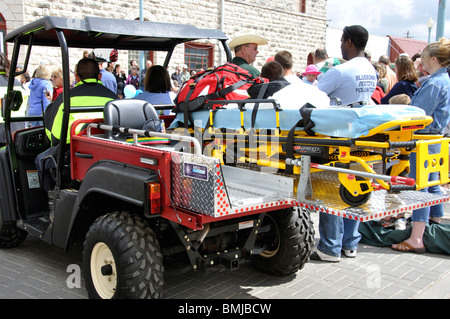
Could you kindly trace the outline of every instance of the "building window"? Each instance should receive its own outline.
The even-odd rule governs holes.
[[[306,13],[306,0],[300,0],[299,3],[299,11],[302,13]]]
[[[184,54],[185,63],[188,67],[189,72],[194,71],[198,72],[202,69],[206,69],[213,65],[213,55],[214,45],[207,44],[193,43],[186,43],[185,46],[185,56]]]
[[[2,14],[0,12],[0,52],[2,52],[6,54],[6,47],[4,39],[5,39],[6,31],[6,22]]]

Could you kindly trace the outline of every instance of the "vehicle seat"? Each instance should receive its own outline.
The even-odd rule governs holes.
[[[121,99],[119,100],[114,100],[107,103],[104,108],[104,124],[113,126],[137,129],[144,129],[143,126],[150,121],[160,122],[159,116],[153,106],[147,101],[135,99]],[[111,131],[105,131],[106,138],[117,140],[125,140],[130,137],[130,133],[121,133],[116,130]]]

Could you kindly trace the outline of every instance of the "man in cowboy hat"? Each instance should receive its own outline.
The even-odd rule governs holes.
[[[259,36],[251,34],[245,34],[240,36],[239,36],[232,40],[229,45],[230,49],[235,50],[235,56],[231,62],[235,64],[248,71],[253,77],[257,77],[261,74],[256,68],[251,65],[255,60],[258,53],[258,45],[263,45],[268,44],[267,40]]]

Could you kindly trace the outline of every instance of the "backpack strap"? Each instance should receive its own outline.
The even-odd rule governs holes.
[[[182,108],[184,116],[184,127],[187,129],[189,126],[189,120],[190,116],[189,111],[189,101],[190,97],[194,91],[195,85],[191,85],[191,86],[187,95],[185,101],[181,102],[180,105]]]
[[[237,82],[236,82],[222,90],[215,92],[209,94],[204,96],[205,100],[209,100],[222,98],[226,95],[241,87],[245,84],[248,83],[248,80],[241,80]]]

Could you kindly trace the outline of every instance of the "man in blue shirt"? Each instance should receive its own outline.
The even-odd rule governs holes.
[[[102,74],[101,78],[101,82],[102,82],[104,86],[111,90],[114,94],[117,94],[117,81],[114,75],[103,67],[103,62],[99,62],[99,67],[101,75]]]
[[[347,62],[333,67],[326,72],[319,80],[317,85],[320,90],[325,92],[330,98],[335,97],[339,98],[344,105],[356,102],[363,101],[368,104],[375,89],[377,84],[377,77],[374,68],[364,55],[364,48],[368,39],[368,35],[361,40],[348,37],[346,33],[350,34],[351,30],[359,30],[354,26],[345,28],[341,40],[341,48],[343,57]]]
[[[344,27],[341,39],[341,49],[343,58],[348,61],[342,64],[329,69],[318,82],[318,88],[328,94],[329,97],[335,97],[340,99],[343,104],[347,104],[355,102],[362,101],[368,104],[375,89],[377,84],[377,79],[375,70],[371,64],[365,57],[364,52],[368,39],[369,35],[366,29],[361,26],[354,26]],[[342,250],[347,257],[355,257],[358,244],[362,236],[358,233],[359,221],[352,220],[325,213],[320,213],[319,226],[320,240],[317,248],[317,252],[310,257],[313,259],[331,262],[339,262]]]

